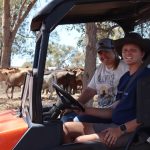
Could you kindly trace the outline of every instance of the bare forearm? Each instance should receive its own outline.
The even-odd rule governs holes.
[[[127,127],[127,132],[129,133],[134,131],[140,124],[141,123],[137,123],[136,119],[133,120],[126,123],[125,122],[126,129]]]
[[[89,100],[93,98],[94,95],[96,95],[96,91],[95,90],[90,88],[86,88],[78,99],[79,102],[83,104],[86,104]]]
[[[88,107],[90,108],[85,108],[85,114],[95,116],[97,117],[109,119],[112,118],[112,109],[110,108],[96,108]]]

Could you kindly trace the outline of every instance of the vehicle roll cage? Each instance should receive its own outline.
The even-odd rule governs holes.
[[[145,21],[149,19],[148,16],[150,16],[150,3],[144,0],[136,0],[138,1],[132,0],[53,0],[34,17],[31,23],[31,31],[38,31],[37,39],[36,43],[34,59],[33,68],[33,72],[29,76],[32,80],[32,88],[32,92],[30,91],[32,93],[29,97],[30,104],[31,104],[30,108],[31,112],[30,115],[32,122],[37,123],[43,123],[42,116],[42,111],[41,92],[44,72],[47,53],[49,38],[50,33],[54,30],[57,25],[62,24],[82,23],[93,22],[112,21],[120,25],[126,33],[133,30],[134,26]]]

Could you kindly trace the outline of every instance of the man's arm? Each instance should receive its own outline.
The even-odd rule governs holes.
[[[126,128],[126,132],[129,133],[134,131],[140,124],[139,122],[138,124],[136,119],[135,119],[130,121],[126,123],[125,124]]]
[[[85,111],[84,114],[88,115],[92,115],[93,116],[102,118],[107,119],[108,119],[112,118],[112,108],[97,108],[87,107],[86,109],[85,107]]]
[[[78,101],[82,104],[86,104],[89,100],[93,98],[93,96],[97,94],[96,90],[95,90],[91,88],[87,87],[83,92],[78,99]]]
[[[132,120],[128,122],[127,122],[123,125],[125,125],[125,130],[120,128],[122,127],[121,126],[108,128],[99,133],[97,133],[99,139],[102,138],[104,143],[109,146],[110,146],[114,145],[119,137],[126,133],[130,133],[134,131],[135,131],[135,130],[140,124],[139,122],[138,124],[135,118],[134,120]]]
[[[82,114],[90,115],[103,118],[111,118],[112,116],[112,108],[98,108],[86,107],[85,110],[85,112],[79,112]],[[93,98],[93,96],[97,94],[96,90],[93,89],[89,87],[87,87],[83,92],[79,98],[78,97],[78,101],[82,104],[86,104],[89,100]]]

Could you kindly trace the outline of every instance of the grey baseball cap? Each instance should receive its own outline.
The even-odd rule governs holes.
[[[107,51],[112,51],[114,48],[113,40],[112,40],[108,38],[103,38],[105,39],[101,39],[101,40],[97,42],[96,46],[97,52],[102,51],[100,50]]]

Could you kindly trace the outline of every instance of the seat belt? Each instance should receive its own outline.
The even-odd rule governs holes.
[[[147,67],[148,64],[150,64],[150,54],[141,66],[137,71],[132,77],[127,84],[123,92],[124,94],[126,91],[131,85],[137,77],[141,74],[145,67]]]
[[[134,81],[138,75],[140,75],[144,69],[144,68],[150,64],[150,56],[149,54],[147,58],[142,65],[138,70],[129,81],[125,88],[123,93],[125,93],[125,92],[130,86]],[[125,150],[129,150],[130,147],[136,135],[138,130],[139,130],[140,127],[139,127],[130,138],[125,148]],[[150,140],[150,136],[147,140],[148,143]]]

